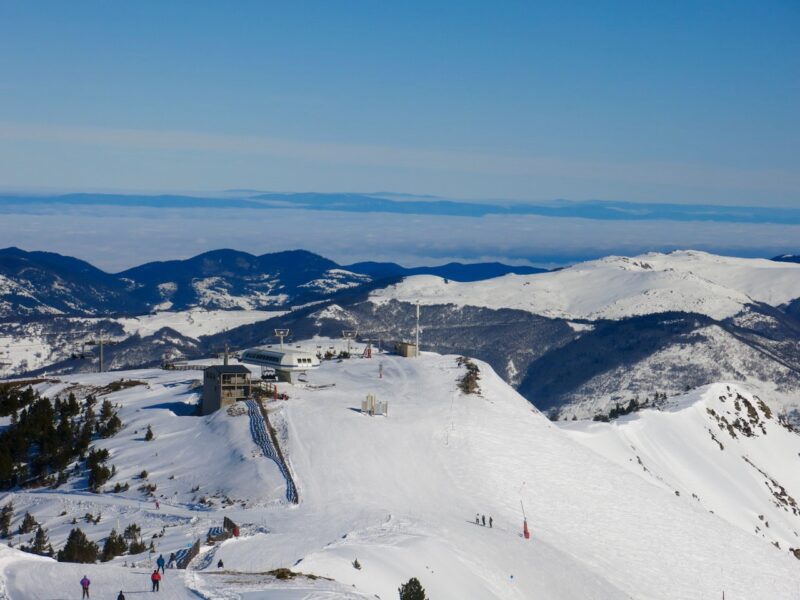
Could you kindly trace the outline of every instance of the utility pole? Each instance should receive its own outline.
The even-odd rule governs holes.
[[[85,345],[97,345],[99,349],[99,372],[103,373],[105,369],[104,354],[104,346],[107,344],[113,343],[113,341],[102,338],[97,339],[89,340],[83,343]]]
[[[415,347],[415,356],[419,357],[420,350],[419,345],[420,327],[419,323],[420,319],[420,304],[417,300],[416,307],[416,324]]]

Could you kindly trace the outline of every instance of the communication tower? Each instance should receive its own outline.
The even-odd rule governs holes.
[[[342,330],[342,336],[347,342],[347,351],[349,355],[351,351],[351,341],[356,338],[357,334],[357,330]]]
[[[284,345],[284,337],[288,337],[290,330],[287,328],[274,328],[275,336],[280,339],[280,348],[283,349]]]

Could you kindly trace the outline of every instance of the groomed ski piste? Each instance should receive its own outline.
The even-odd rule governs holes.
[[[91,598],[114,598],[121,589],[130,599],[148,591],[154,557],[185,548],[228,517],[241,526],[240,537],[204,547],[186,571],[168,569],[158,597],[170,600],[183,598],[293,600],[396,598],[398,586],[416,576],[433,600],[459,599],[710,599],[795,599],[800,591],[800,562],[689,497],[645,478],[586,447],[549,421],[480,361],[480,394],[464,395],[456,386],[464,372],[454,357],[425,353],[415,360],[392,356],[324,362],[304,386],[279,384],[290,400],[266,403],[267,411],[297,485],[299,504],[287,502],[285,477],[254,441],[244,405],[203,417],[190,416],[198,397],[197,372],[146,370],[64,376],[36,387],[52,397],[73,385],[93,390],[123,377],[144,383],[104,396],[119,405],[123,428],[116,436],[94,443],[109,449],[118,473],[104,488],[129,481],[128,492],[91,494],[80,481],[57,489],[19,490],[3,495],[0,502],[15,501],[14,531],[27,509],[48,529],[54,548],[62,547],[75,519],[90,539],[101,543],[112,529],[138,522],[145,541],[153,540],[156,552],[90,565],[59,563],[0,545],[0,597],[16,599],[79,598],[81,576],[92,579]],[[369,392],[390,403],[389,417],[361,415],[360,403]],[[160,504],[137,489],[143,468]],[[282,581],[268,572],[281,567],[306,575]],[[532,539],[522,538],[521,501],[525,506]],[[476,512],[493,518],[493,529],[474,524]],[[86,512],[103,514],[99,524],[87,524],[82,518]],[[156,439],[143,441],[149,424]],[[31,536],[14,537],[14,546]]]

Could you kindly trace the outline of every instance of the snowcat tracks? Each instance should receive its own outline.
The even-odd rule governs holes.
[[[265,419],[257,402],[252,399],[245,400],[250,420],[250,430],[254,441],[262,450],[264,456],[274,461],[277,465],[286,482],[286,498],[289,502],[297,504],[299,500],[295,484],[286,464],[277,446],[277,440],[273,438],[268,429]]]

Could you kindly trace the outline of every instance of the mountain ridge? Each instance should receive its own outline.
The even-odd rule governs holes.
[[[107,273],[82,260],[51,252],[29,251],[11,247],[0,250],[0,318],[16,315],[59,314],[74,316],[129,315],[146,314],[155,310],[184,310],[196,307],[211,309],[274,309],[319,300],[343,289],[362,286],[377,278],[383,280],[420,272],[431,272],[456,280],[472,281],[510,272],[532,273],[543,271],[532,267],[504,265],[500,263],[450,263],[436,267],[404,267],[391,263],[358,263],[343,266],[318,254],[303,249],[289,250],[258,255],[229,248],[208,251],[189,258],[150,262],[115,273]],[[70,303],[59,287],[66,287],[74,301]]]

